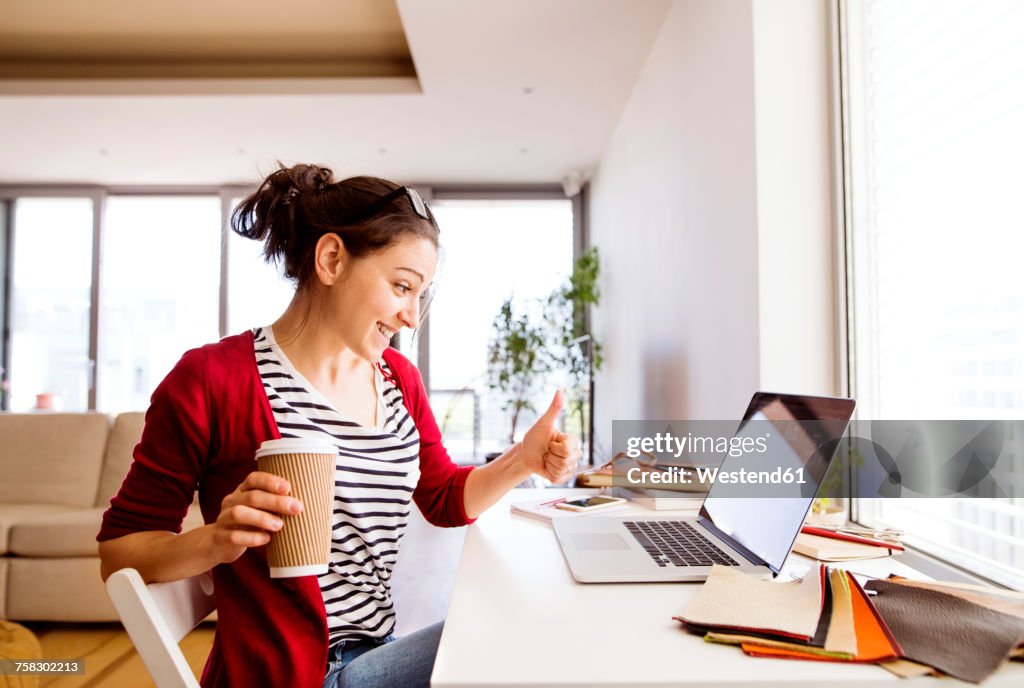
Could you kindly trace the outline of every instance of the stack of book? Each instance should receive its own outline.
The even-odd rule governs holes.
[[[858,526],[816,526],[804,525],[793,546],[793,551],[811,557],[820,561],[833,562],[878,558],[900,553],[905,550],[900,541],[901,534],[895,531],[866,529]]]
[[[900,676],[942,673],[977,684],[995,671],[1004,661],[1024,656],[1024,595],[1017,602],[988,589],[947,588],[949,584],[913,582],[898,578],[874,580],[862,587],[849,572],[817,565],[801,581],[773,582],[754,578],[717,564],[701,590],[677,619],[691,632],[700,633],[706,641],[734,645],[750,656],[818,661],[878,664]]]
[[[644,452],[642,458],[633,460],[622,451],[601,466],[581,471],[575,475],[575,487],[607,487],[630,488],[639,492],[660,493],[656,496],[679,497],[678,492],[691,493],[707,493],[710,488],[710,483],[703,483],[695,479],[690,483],[684,484],[656,479],[668,474],[684,470],[695,476],[696,465],[676,463],[660,464],[654,455]],[[664,474],[653,479],[651,474]]]

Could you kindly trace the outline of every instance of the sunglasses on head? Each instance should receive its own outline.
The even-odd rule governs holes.
[[[353,224],[370,218],[376,215],[394,201],[403,196],[407,196],[414,212],[420,217],[430,222],[436,227],[436,223],[426,203],[415,189],[405,186],[401,186],[382,197],[358,209],[344,218],[339,224],[344,225]]]

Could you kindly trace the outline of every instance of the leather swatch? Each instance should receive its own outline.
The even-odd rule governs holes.
[[[788,658],[811,659],[846,661],[853,659],[852,655],[843,653],[831,652],[824,649],[788,641],[741,634],[735,634],[711,631],[705,635],[705,640],[709,642],[741,646],[745,653],[760,657],[760,651],[767,649],[779,651],[776,656]]]
[[[1024,620],[981,606],[947,593],[883,580],[869,581],[866,587],[877,592],[872,602],[902,648],[907,659],[926,664],[959,679],[976,683],[980,682],[997,670],[1024,638]]]
[[[829,653],[824,648],[830,623],[832,603],[832,594],[830,589],[826,589],[826,593],[824,605],[814,636],[807,640],[790,638],[771,633],[750,631],[740,632],[731,632],[705,628],[699,630],[705,633],[705,641],[739,645],[748,642],[780,649],[790,649],[843,657],[840,653]]]
[[[806,641],[812,640],[818,631],[824,605],[826,588],[824,566],[809,572],[802,581],[779,583],[756,579],[725,566],[715,565],[708,579],[680,616],[674,617],[692,628],[743,631],[750,631]],[[827,624],[821,633],[823,644]]]
[[[830,571],[830,586],[832,597],[831,619],[829,624],[824,647],[825,651],[856,656],[857,652],[857,640],[854,622],[852,602],[852,591],[844,571],[836,569]]]
[[[844,657],[811,647],[800,647],[794,643],[785,648],[777,644],[773,647],[765,646],[760,639],[750,638],[741,645],[745,653],[752,656],[861,663],[876,663],[894,660],[902,657],[902,651],[889,630],[871,605],[869,598],[853,577],[843,572],[849,584],[851,605],[857,642],[857,654],[852,657]]]
[[[897,576],[891,576],[886,580],[903,585],[933,590],[954,596],[990,609],[1024,619],[1024,598],[1004,595],[1002,591],[996,590],[985,592],[974,586],[969,589],[954,587],[942,582],[916,581]],[[1010,593],[1015,595],[1020,593]]]
[[[923,587],[932,587],[941,591],[960,590],[970,592],[975,592],[990,596],[1011,600],[1024,601],[1024,592],[1010,590],[983,585],[945,581],[916,581],[891,573],[887,580],[899,582],[906,582]]]
[[[932,675],[937,676],[942,675],[930,666],[904,659],[898,659],[879,663],[879,665],[897,676],[904,678],[909,678]]]

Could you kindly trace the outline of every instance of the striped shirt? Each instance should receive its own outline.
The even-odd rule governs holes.
[[[378,396],[377,427],[365,427],[346,418],[295,369],[275,341],[270,327],[254,329],[254,342],[257,365],[276,422],[283,437],[331,438],[338,451],[335,474],[331,559],[328,572],[318,577],[328,619],[329,645],[351,638],[380,638],[393,633],[395,622],[391,591],[391,575],[411,508],[412,494],[419,478],[419,434],[383,359],[375,371]]]

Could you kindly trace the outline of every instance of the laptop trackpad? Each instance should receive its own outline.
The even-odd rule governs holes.
[[[573,544],[576,549],[585,551],[590,550],[626,550],[630,549],[628,543],[619,535],[615,533],[577,533],[572,535]]]

